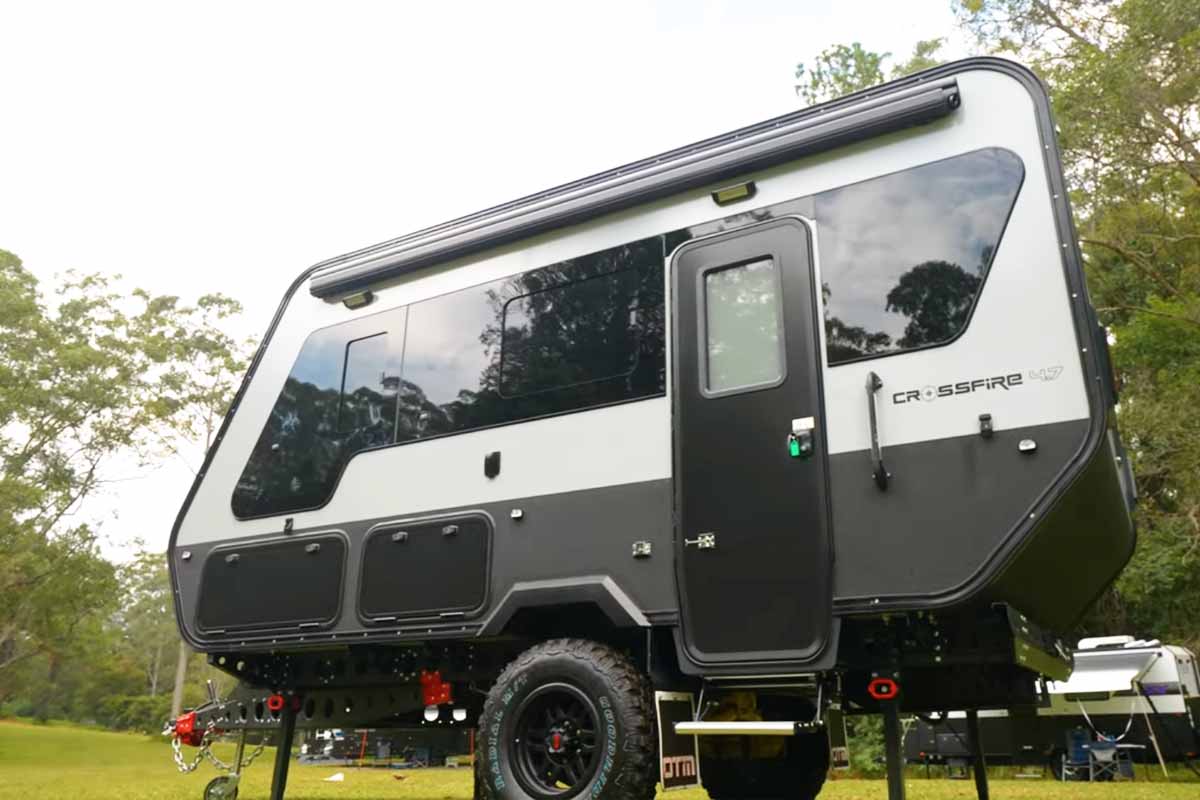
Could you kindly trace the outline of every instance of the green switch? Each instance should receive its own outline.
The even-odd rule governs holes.
[[[789,434],[788,443],[789,456],[793,458],[806,459],[812,457],[814,450],[814,446],[812,434],[806,430],[798,434],[796,433]]]

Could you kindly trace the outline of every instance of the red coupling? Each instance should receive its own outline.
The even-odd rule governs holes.
[[[420,681],[425,706],[434,706],[453,702],[451,684],[442,680],[440,671],[431,671],[421,670]]]
[[[896,698],[899,693],[899,687],[895,680],[888,678],[874,678],[867,684],[867,692],[874,699],[878,701],[891,700]]]
[[[283,710],[285,706],[285,698],[280,694],[272,694],[267,698],[266,705],[271,712],[277,713]]]
[[[190,746],[198,747],[203,743],[204,731],[196,727],[196,713],[192,711],[179,716],[174,723],[174,734],[181,742]]]

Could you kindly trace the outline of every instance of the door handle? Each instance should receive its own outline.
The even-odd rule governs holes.
[[[791,426],[791,432],[788,437],[789,456],[795,458],[808,459],[814,454],[814,433],[816,425],[814,417],[792,419]]]
[[[869,416],[870,452],[873,470],[872,475],[877,486],[881,490],[886,491],[891,474],[887,470],[884,464],[881,445],[879,439],[877,412],[877,402],[878,390],[883,387],[883,382],[874,371],[868,373],[866,384],[866,390]]]

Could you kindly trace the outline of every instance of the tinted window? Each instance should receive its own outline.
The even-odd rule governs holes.
[[[655,395],[664,392],[663,239],[655,237],[534,270],[517,276],[419,303],[410,308],[399,416],[400,439],[431,436]]]
[[[345,464],[356,452],[399,442],[663,394],[665,387],[663,238],[653,237],[340,325],[313,333],[305,342],[235,489],[232,510],[241,518],[319,507],[329,499]]]
[[[638,369],[641,356],[661,357],[660,349],[643,347],[647,331],[661,331],[662,290],[644,284],[647,272],[634,268],[577,280],[517,297],[504,303],[502,345],[499,388],[501,395],[511,398],[600,381],[626,378]]]
[[[1016,155],[1002,149],[985,149],[819,194],[814,197],[818,231],[828,359],[830,364],[942,343],[954,338],[965,326],[986,274],[1023,178],[1023,167]]]
[[[233,494],[232,505],[236,516],[249,517],[314,507],[325,503],[348,457],[359,451],[392,443],[395,435],[396,397],[399,384],[399,346],[403,330],[404,310],[400,309],[314,332],[307,338],[252,452]]]
[[[745,264],[709,271],[704,274],[705,339],[706,349],[705,389],[712,394],[777,382],[783,377],[783,364],[780,317],[779,276],[774,260],[767,258]]]
[[[388,334],[379,334],[350,342],[346,348],[345,368],[341,388],[338,433],[347,434],[359,430],[369,430],[386,438],[381,444],[390,443],[394,433],[386,430],[394,427],[399,373],[387,371],[389,339]]]

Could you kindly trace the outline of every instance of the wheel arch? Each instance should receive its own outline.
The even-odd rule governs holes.
[[[523,620],[546,618],[567,607],[588,608],[613,629],[649,628],[651,624],[639,607],[609,575],[520,582],[514,584],[485,619],[477,635],[481,637],[496,636],[512,632],[515,624]]]

